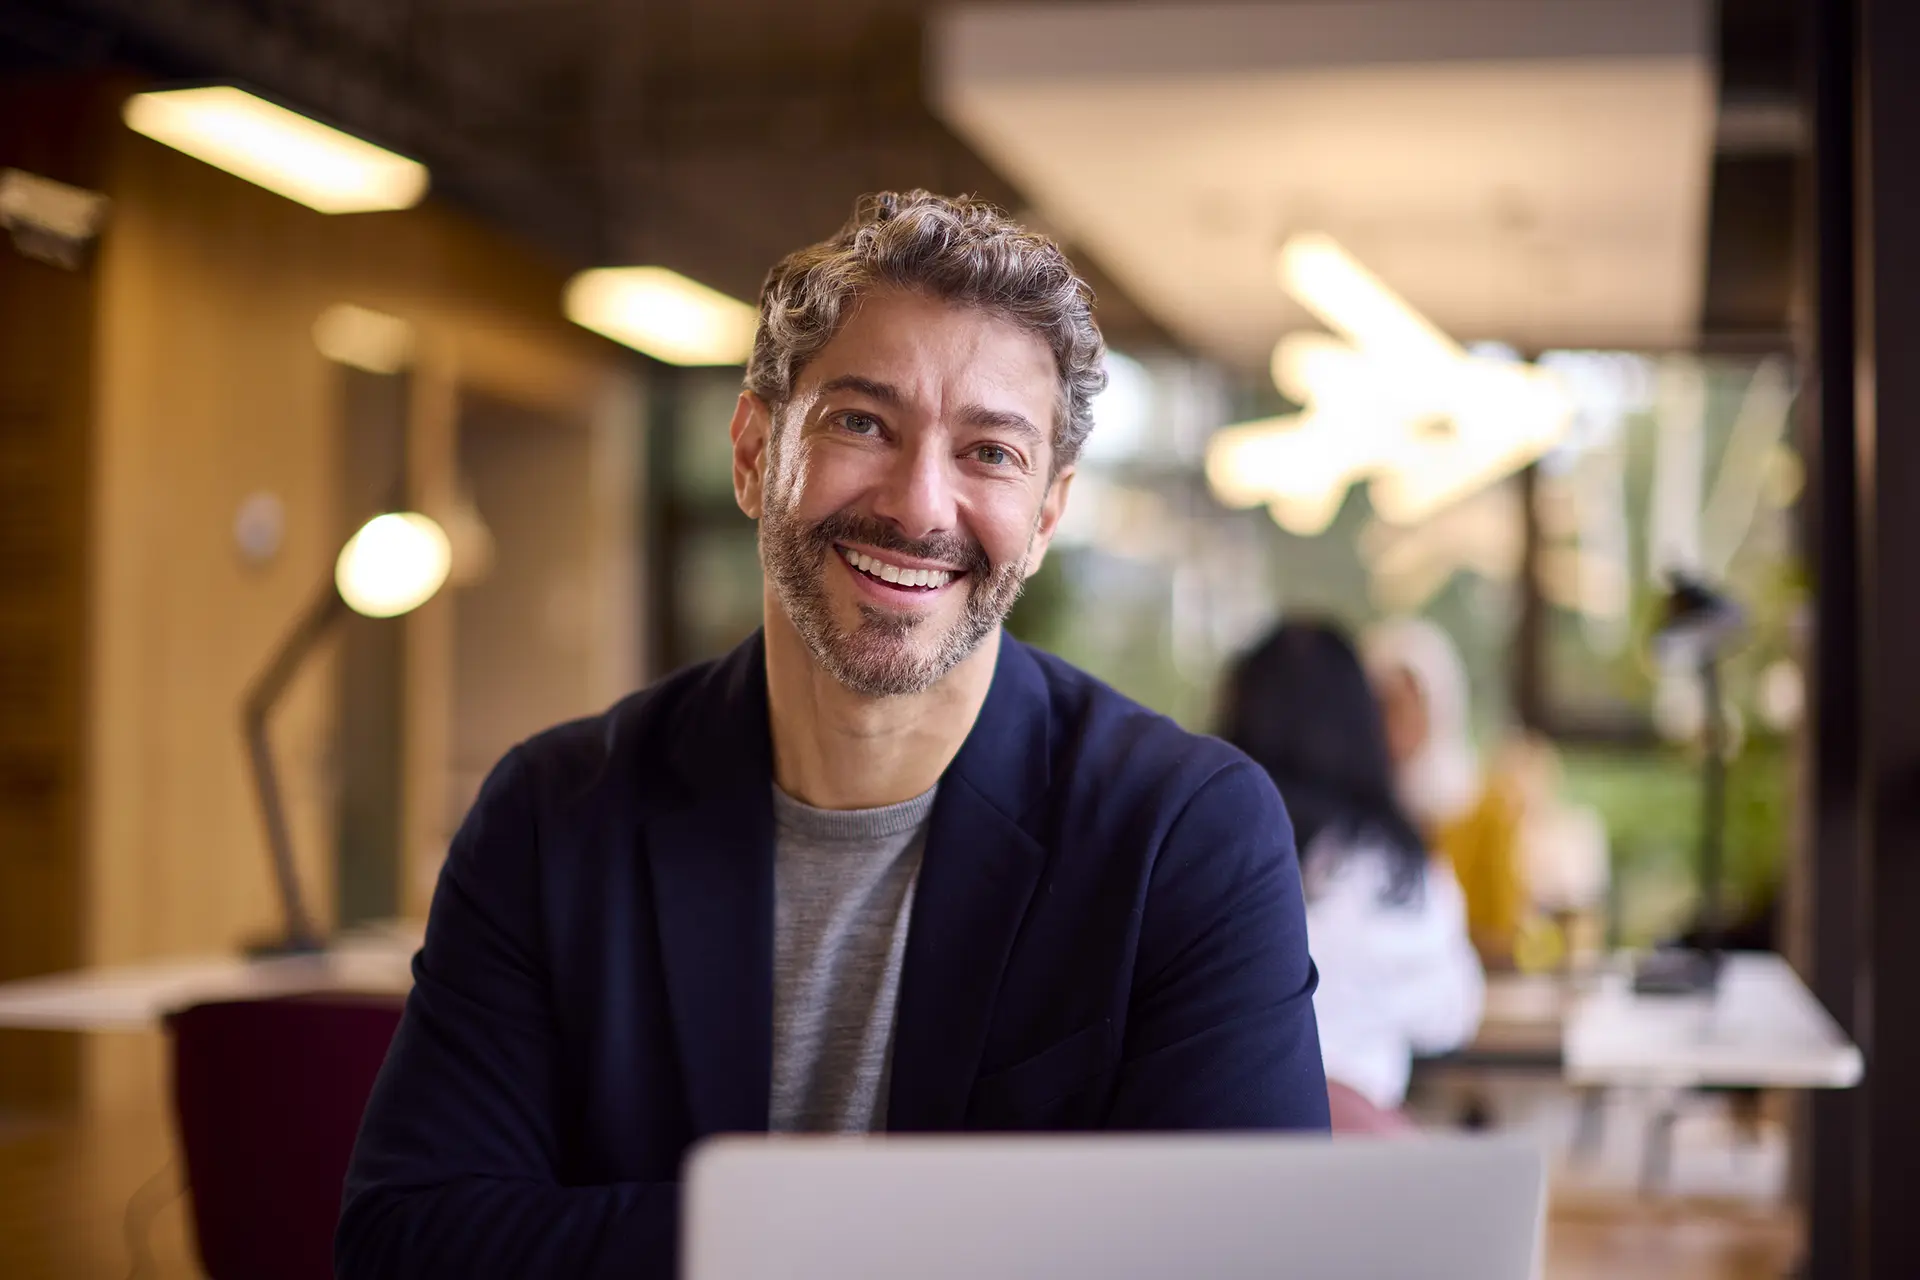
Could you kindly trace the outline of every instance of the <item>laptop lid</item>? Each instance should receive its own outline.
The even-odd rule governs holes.
[[[1545,1202],[1545,1161],[1536,1145],[1521,1139],[1452,1136],[1340,1141],[1302,1135],[1105,1135],[1079,1137],[726,1137],[703,1144],[691,1156],[683,1200],[683,1280],[769,1280],[816,1276],[836,1280],[1023,1280],[1072,1276],[1117,1280],[1304,1278],[1312,1280],[1529,1280],[1538,1273]]]

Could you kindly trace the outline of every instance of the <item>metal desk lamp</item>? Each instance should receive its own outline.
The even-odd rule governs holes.
[[[430,600],[448,578],[453,553],[446,533],[429,517],[408,511],[375,515],[347,541],[336,560],[335,571],[313,603],[303,613],[245,697],[243,719],[254,783],[265,827],[284,919],[283,936],[251,950],[257,955],[311,954],[324,949],[324,941],[306,904],[296,867],[268,729],[272,710],[312,652],[349,609],[369,617],[388,618],[402,616]]]
[[[1716,988],[1721,966],[1721,941],[1725,927],[1723,896],[1723,856],[1726,803],[1725,722],[1718,667],[1724,652],[1745,633],[1745,613],[1734,601],[1699,579],[1676,571],[1653,642],[1656,654],[1695,663],[1703,696],[1705,757],[1702,778],[1702,816],[1697,874],[1699,898],[1694,932],[1699,945],[1691,948],[1663,948],[1644,958],[1636,969],[1633,989],[1642,994],[1708,994]]]

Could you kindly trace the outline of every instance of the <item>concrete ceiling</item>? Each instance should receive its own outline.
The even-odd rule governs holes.
[[[1231,327],[1235,359],[1250,359],[1298,316],[1274,300],[1266,248],[1295,218],[1320,220],[1425,306],[1444,301],[1416,272],[1428,239],[1480,256],[1454,316],[1470,321],[1513,288],[1555,280],[1638,298],[1641,332],[1651,337],[1705,277],[1704,323],[1714,333],[1777,341],[1790,309],[1793,190],[1805,139],[1795,134],[1797,0],[1716,0],[1722,143],[1713,163],[1711,251],[1700,261],[1700,170],[1670,179],[1699,144],[1707,0],[1422,0],[1385,10],[1370,1],[1120,7],[1102,0],[1052,7],[1046,28],[977,26],[985,47],[955,46],[955,22],[1035,21],[1025,6],[976,3],[952,21],[926,0],[7,0],[0,2],[0,73],[133,70],[160,79],[235,78],[430,162],[436,191],[574,262],[658,261],[745,297],[776,255],[832,229],[859,191],[913,184],[968,191],[1075,226],[1075,254],[1101,291],[1100,318],[1118,346],[1144,347]],[[1105,157],[1098,204],[1078,220],[1053,170],[1081,144]],[[1344,132],[1291,164],[1320,166],[1309,191],[1269,149],[1333,115]],[[993,137],[949,125],[954,69],[995,90],[979,108]],[[1000,100],[1030,106],[1045,156],[995,121]],[[1204,291],[1151,277],[1162,251],[1206,274]],[[1555,244],[1576,240],[1593,253],[1618,241],[1618,268],[1568,259]],[[1207,150],[1190,121],[1224,116],[1240,121]],[[1728,109],[1766,127],[1727,149]],[[1551,91],[1586,61],[1579,93],[1558,106]],[[1548,70],[1544,91],[1517,65],[1530,59]],[[1685,109],[1655,109],[1654,93],[1690,98]],[[1488,164],[1501,146],[1527,166]],[[1420,92],[1395,68],[1423,66]],[[1632,90],[1626,64],[1638,61],[1647,78]],[[1245,318],[1209,325],[1208,309]],[[1116,225],[1138,207],[1141,231]],[[1553,288],[1527,289],[1544,306]]]
[[[0,69],[128,69],[158,78],[238,80],[430,164],[435,197],[465,205],[576,264],[654,261],[748,299],[779,255],[832,232],[862,192],[918,186],[977,194],[1018,210],[1022,195],[930,113],[922,82],[923,0],[191,0],[0,0]],[[1170,345],[1166,331],[1091,261],[1102,325],[1128,345]]]
[[[1275,284],[1275,248],[1293,230],[1329,231],[1415,306],[1461,340],[1495,339],[1521,346],[1686,347],[1698,338],[1716,118],[1713,34],[1707,0],[1325,0],[1247,5],[975,7],[942,14],[930,30],[930,86],[936,110],[1062,233],[1091,252],[1138,302],[1192,345],[1240,365],[1262,364],[1279,334],[1313,323]]]

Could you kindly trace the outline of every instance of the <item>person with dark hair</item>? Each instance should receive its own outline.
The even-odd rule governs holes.
[[[1381,703],[1399,802],[1435,852],[1449,864],[1465,896],[1469,933],[1484,964],[1496,968],[1511,967],[1529,926],[1530,896],[1521,848],[1519,798],[1503,778],[1485,768],[1472,739],[1470,680],[1460,652],[1446,631],[1424,618],[1397,618],[1370,628],[1361,643],[1363,661]]]
[[[1484,995],[1484,975],[1467,933],[1465,904],[1457,881],[1445,863],[1434,860],[1398,800],[1381,710],[1357,653],[1343,632],[1329,624],[1296,622],[1283,624],[1237,662],[1226,681],[1222,736],[1258,763],[1276,783],[1292,818],[1306,896],[1309,945],[1322,979],[1315,1000],[1324,1066],[1338,1102],[1340,1086],[1354,1090],[1375,1107],[1391,1112],[1404,1101],[1412,1055],[1445,1052],[1469,1040],[1478,1026]]]
[[[369,1103],[345,1188],[335,1257],[341,1279],[674,1276],[681,1168],[692,1146],[714,1134],[1131,1130],[1327,1130],[1330,1106],[1315,1032],[1303,894],[1281,796],[1255,764],[1005,634],[1001,625],[1056,533],[1105,374],[1091,291],[1058,247],[980,201],[908,191],[868,196],[838,233],[775,264],[761,292],[757,335],[730,426],[736,503],[759,529],[764,627],[733,651],[515,747],[491,775],[447,852],[403,1020]]]

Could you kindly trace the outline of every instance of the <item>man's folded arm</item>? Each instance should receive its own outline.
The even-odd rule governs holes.
[[[1328,1099],[1312,1000],[1317,980],[1308,952],[1303,895],[1289,821],[1274,785],[1255,765],[1242,761],[1222,769],[1196,792],[1169,829],[1154,865],[1143,918],[1122,1066],[1107,1123],[1117,1129],[1328,1129]]]
[[[438,884],[406,1011],[370,1099],[347,1179],[334,1256],[341,1280],[385,1280],[390,1277],[672,1276],[679,1189],[671,1182],[566,1187],[558,1181],[556,1042],[541,954],[539,893],[530,779],[518,755],[509,755],[490,777],[453,843]]]

